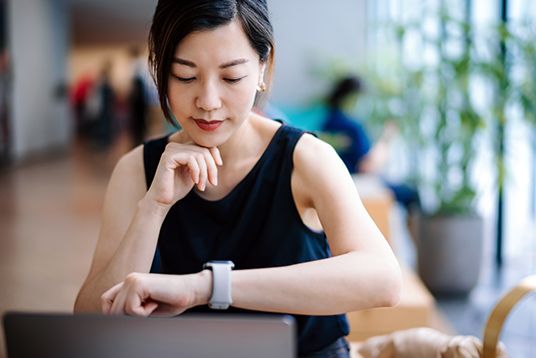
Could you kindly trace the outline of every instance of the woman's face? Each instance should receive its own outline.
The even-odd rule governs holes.
[[[226,25],[210,30],[191,33],[179,43],[175,51],[168,84],[168,98],[171,110],[181,126],[195,143],[208,147],[217,146],[227,141],[236,130],[249,116],[254,102],[256,91],[260,81],[264,67],[260,62],[258,55],[251,46],[239,22],[234,21]]]

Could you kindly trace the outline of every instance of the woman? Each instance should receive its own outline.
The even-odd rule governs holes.
[[[266,2],[257,0],[160,0],[155,11],[150,36],[150,61],[158,89],[162,108],[169,121],[177,121],[182,129],[166,137],[150,141],[126,154],[118,163],[111,177],[104,204],[101,231],[90,271],[74,305],[77,312],[102,310],[106,314],[157,315],[177,315],[185,311],[204,311],[220,309],[277,312],[297,315],[299,353],[303,356],[349,356],[343,336],[349,332],[344,312],[367,308],[392,305],[397,302],[400,288],[400,274],[396,259],[361,203],[351,178],[334,150],[313,136],[253,113],[252,109],[258,92],[266,91],[265,79],[270,77],[274,51],[273,37]],[[149,273],[155,256],[159,256],[159,274]],[[231,273],[232,263],[211,260],[232,260],[236,269]]]

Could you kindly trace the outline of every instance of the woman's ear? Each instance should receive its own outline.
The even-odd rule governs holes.
[[[266,67],[266,63],[262,63],[260,66],[259,76],[258,81],[257,87],[257,91],[261,92],[265,92],[267,87],[265,82],[264,81],[264,75]]]
[[[264,77],[266,66],[266,62],[262,62],[260,66],[259,76],[259,80],[258,82],[259,84],[264,83]]]

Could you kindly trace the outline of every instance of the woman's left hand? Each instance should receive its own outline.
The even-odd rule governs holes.
[[[141,316],[157,315],[162,316],[175,316],[194,306],[207,303],[211,285],[210,279],[211,275],[203,272],[198,274],[186,275],[170,275],[139,273],[130,273],[125,280],[106,291],[101,297],[102,310],[104,314],[123,314]]]

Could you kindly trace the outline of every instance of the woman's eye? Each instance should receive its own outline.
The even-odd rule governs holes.
[[[186,77],[174,76],[175,78],[181,82],[185,83],[189,83],[193,81],[194,79],[195,81],[195,77]]]
[[[224,78],[225,81],[231,84],[237,83],[244,78],[248,76],[242,76],[244,77],[234,78]]]

